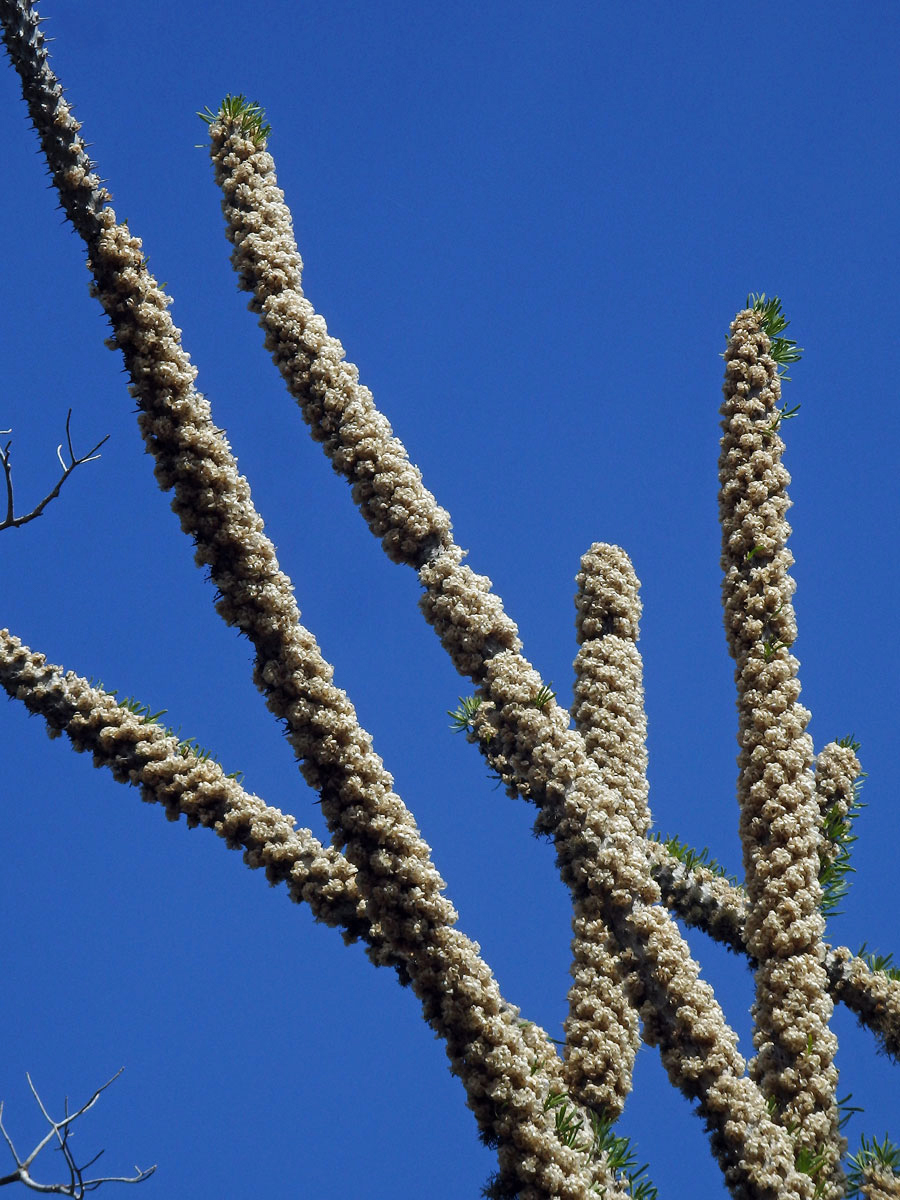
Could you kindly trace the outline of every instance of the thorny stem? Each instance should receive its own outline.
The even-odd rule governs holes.
[[[396,967],[403,981],[412,979],[420,994],[427,970],[438,970],[423,951],[421,962],[412,964],[386,941],[383,928],[371,920],[370,909],[357,887],[357,871],[338,851],[321,846],[308,830],[295,830],[293,820],[246,792],[213,761],[187,752],[167,731],[70,672],[65,674],[0,630],[0,686],[46,720],[52,736],[64,730],[76,750],[92,752],[95,765],[109,767],[117,780],[141,786],[144,799],[161,803],[172,820],[185,814],[189,825],[213,826],[230,846],[244,848],[247,866],[264,868],[271,883],[286,881],[291,899],[308,902],[317,918],[342,927],[348,940],[361,936],[368,944],[372,962]],[[516,1133],[515,1109],[502,1090],[507,1084],[539,1090],[534,1114],[553,1126],[544,1106],[544,1091],[563,1088],[561,1064],[546,1033],[533,1023],[518,1021],[517,1009],[503,1001],[484,966],[463,956],[464,940],[458,934],[456,942],[445,940],[449,976],[461,974],[460,985],[470,996],[456,1019],[453,1012],[454,987],[442,984],[443,1007],[429,1018],[444,1035],[457,1071],[478,1096],[496,1097],[498,1113],[490,1102],[477,1111],[489,1131],[497,1121],[496,1138],[507,1125]],[[614,1180],[601,1161],[593,1165],[594,1177],[610,1188],[610,1197],[618,1194]],[[497,1078],[489,1064],[496,1058],[505,1062],[505,1082]],[[546,1139],[546,1131],[527,1128],[518,1136]],[[536,1061],[543,1063],[539,1078],[529,1065]],[[569,1170],[579,1161],[566,1150]]]
[[[351,368],[299,290],[299,260],[291,238],[276,270],[263,281],[251,261],[259,246],[247,235],[245,258],[234,235],[241,283],[254,293],[270,344],[287,375],[300,373],[305,413],[337,469],[355,480],[354,495],[391,558],[414,565],[427,592],[422,605],[458,668],[483,686],[514,785],[539,806],[538,826],[556,837],[561,869],[576,898],[599,898],[603,918],[638,964],[630,984],[652,1040],[659,1040],[673,1080],[701,1103],[729,1184],[738,1196],[809,1196],[808,1179],[794,1171],[780,1131],[766,1119],[720,1012],[661,908],[646,858],[596,765],[585,758],[583,739],[564,728],[553,699],[534,705],[544,686],[519,652],[518,634],[485,580],[464,568],[445,513],[438,507]],[[231,489],[229,450],[210,435],[205,401],[193,390],[193,370],[179,346],[179,332],[159,314],[166,307],[135,238],[114,220],[57,83],[49,69],[32,7],[26,0],[0,0],[7,40],[67,212],[89,245],[97,286],[132,374],[147,444],[157,454],[159,482],[176,490],[176,508],[220,586],[223,615],[255,639],[258,655],[258,680],[326,791],[334,782],[336,721],[319,718],[349,715],[341,700],[321,702],[331,676],[315,668],[312,688],[291,691],[302,670],[296,651],[319,653],[297,620],[288,621],[302,644],[276,646],[271,623],[265,636],[254,623],[285,580],[268,554],[245,489]],[[254,170],[270,177],[268,201],[279,196],[258,121],[250,131],[238,124],[227,148],[235,153],[233,183],[235,212],[246,205]],[[229,475],[223,494],[251,516],[243,530],[227,530],[223,510],[209,515],[210,529],[196,515],[190,472],[200,469]],[[357,867],[362,891],[382,920],[397,917],[372,884],[337,799],[332,816]],[[242,574],[251,546],[271,567],[253,585]],[[300,300],[301,350],[284,333]],[[413,963],[421,929],[400,938],[400,952]],[[557,1195],[547,1178],[523,1187],[522,1196]],[[291,227],[286,208],[267,226],[275,241]],[[185,408],[199,437],[190,447],[179,441]],[[229,544],[224,566],[207,547],[218,539]],[[221,582],[233,570],[244,590],[239,595]],[[566,1180],[566,1195],[580,1195],[583,1178]],[[160,343],[155,354],[139,344],[148,331]],[[449,930],[453,919],[446,910],[432,928]],[[790,644],[769,642],[768,660]],[[247,598],[259,583],[260,606]],[[174,454],[197,460],[175,466]],[[352,817],[369,833],[363,813]],[[406,827],[406,848],[417,835]],[[212,121],[214,145],[222,128]],[[406,825],[400,807],[391,816]]]
[[[471,941],[453,928],[456,916],[425,844],[345,694],[331,684],[332,671],[310,633],[301,626],[290,580],[283,574],[224,435],[213,424],[208,403],[192,385],[196,372],[166,311],[170,302],[148,270],[140,241],[118,222],[94,176],[86,176],[78,128],[50,68],[32,5],[3,0],[4,35],[67,213],[87,241],[96,291],[114,328],[113,344],[122,350],[139,406],[139,421],[161,486],[176,493],[173,505],[219,590],[219,612],[253,641],[256,651],[255,679],[275,715],[285,722],[308,781],[321,792],[323,812],[357,870],[358,884],[394,953],[403,957],[428,1020],[445,1039],[453,1068],[462,1078],[484,1136],[498,1143],[501,1170],[517,1172],[524,1197],[548,1197],[562,1177],[572,1200],[583,1196],[603,1166],[586,1165],[557,1139],[542,1102],[547,1083],[529,1077],[527,1044],[518,1027],[502,1017],[497,983]],[[523,1065],[523,1078],[500,1067],[506,1053]],[[532,1151],[523,1162],[522,1146]]]
[[[462,566],[463,551],[453,541],[447,514],[437,504],[366,389],[300,288],[301,263],[288,210],[266,147],[221,116],[211,127],[212,152],[240,286],[250,292],[270,349],[316,440],[322,441],[336,471],[347,476],[364,517],[392,560],[414,566],[426,591],[420,604],[459,671],[480,684],[497,713],[499,737],[521,788],[539,807],[538,828],[556,840],[562,876],[577,897],[602,897],[604,919],[629,957],[634,1003],[639,1004],[649,1038],[659,1043],[672,1080],[698,1103],[713,1133],[714,1149],[732,1188],[749,1196],[811,1195],[810,1179],[795,1170],[790,1140],[770,1121],[758,1089],[747,1079],[736,1041],[677,928],[658,903],[658,893],[633,830],[586,753],[582,737],[567,728],[568,719],[552,701],[539,711],[532,702],[544,684],[521,654],[517,630],[488,581]]]
[[[796,638],[787,515],[789,476],[782,462],[784,444],[772,422],[782,392],[770,334],[785,326],[775,297],[764,307],[745,308],[733,320],[727,347],[719,470],[719,511],[722,534],[723,598],[726,636],[735,667],[739,719],[738,800],[748,901],[746,936],[748,948],[757,963],[752,1072],[784,1127],[796,1127],[798,1143],[811,1155],[825,1155],[823,1200],[838,1200],[844,1191],[840,1160],[847,1143],[840,1133],[836,1097],[837,1071],[833,1061],[837,1043],[829,1024],[833,1012],[822,965],[824,924],[820,872],[821,820],[814,787],[812,741],[806,729],[810,713],[799,703],[798,662],[789,651]]]

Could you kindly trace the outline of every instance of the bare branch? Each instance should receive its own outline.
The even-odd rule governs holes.
[[[11,1152],[16,1165],[16,1170],[0,1178],[0,1187],[10,1184],[20,1182],[33,1191],[72,1197],[79,1200],[89,1191],[93,1191],[106,1183],[139,1183],[150,1177],[156,1171],[156,1165],[143,1170],[135,1166],[136,1176],[102,1176],[85,1180],[84,1173],[103,1154],[102,1150],[79,1168],[68,1146],[72,1123],[92,1108],[102,1093],[122,1074],[123,1067],[108,1080],[77,1110],[70,1114],[68,1110],[68,1100],[65,1101],[65,1116],[57,1122],[50,1116],[30,1077],[26,1072],[29,1087],[50,1129],[24,1160],[20,1158],[2,1121],[3,1105],[0,1101],[0,1130]],[[55,1139],[67,1162],[70,1177],[68,1183],[40,1183],[30,1175],[30,1168],[43,1149]]]
[[[4,472],[7,502],[5,519],[0,523],[0,531],[8,528],[22,526],[42,515],[46,507],[57,498],[63,485],[77,467],[100,457],[99,450],[109,438],[109,434],[103,438],[84,455],[78,457],[73,448],[70,430],[72,411],[70,407],[66,421],[66,441],[68,456],[68,463],[63,456],[61,443],[57,448],[57,456],[63,471],[54,488],[28,513],[16,517],[15,510],[11,463],[11,439],[0,450],[0,463]],[[0,433],[9,434],[12,430],[5,430]]]

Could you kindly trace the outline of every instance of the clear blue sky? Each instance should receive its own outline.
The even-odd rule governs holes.
[[[787,428],[802,683],[817,746],[854,731],[868,772],[851,895],[829,934],[854,948],[900,949],[897,897],[897,480],[898,34],[897,5],[516,3],[195,3],[137,0],[118,6],[45,0],[55,64],[116,201],[175,300],[173,312],[219,424],[226,428],[304,613],[430,842],[465,931],[477,939],[510,1000],[558,1035],[568,986],[569,908],[548,846],[531,838],[532,811],[493,789],[477,751],[449,732],[445,712],[465,690],[418,611],[415,576],[387,562],[284,391],[233,275],[198,109],[240,90],[263,103],[305,265],[304,286],[453,519],[473,569],[491,576],[536,665],[564,698],[572,685],[574,572],[592,540],[623,544],[640,576],[654,823],[740,868],[735,799],[736,712],[719,602],[716,458],[724,333],[750,290],[780,294],[804,355],[784,396],[803,409]],[[493,1164],[412,994],[251,872],[208,831],[187,832],[8,703],[0,727],[4,828],[1,1094],[10,1128],[23,1145],[41,1129],[24,1086],[28,1069],[50,1104],[80,1099],[123,1064],[127,1071],[75,1140],[85,1157],[105,1145],[110,1172],[159,1162],[141,1197],[476,1197]],[[62,223],[9,66],[0,75],[4,176],[0,428],[13,427],[17,496],[28,507],[51,485],[68,406],[80,449],[110,433],[101,461],[80,470],[42,520],[0,537],[2,623],[52,660],[143,700],[244,774],[248,787],[325,836],[321,815],[251,680],[248,645],[224,626],[142,449],[119,358],[104,347],[105,319],[88,293],[81,241]],[[634,1136],[662,1197],[725,1195],[700,1123],[665,1080],[655,1051],[642,1049],[622,1130]],[[897,1076],[844,1009],[836,1014],[843,1088],[867,1109],[848,1132],[900,1136]],[[751,975],[694,934],[690,940],[748,1050]]]

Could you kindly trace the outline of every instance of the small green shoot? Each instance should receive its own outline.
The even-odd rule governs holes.
[[[207,106],[203,111],[198,111],[197,115],[209,126],[216,122],[221,122],[226,125],[233,126],[250,138],[257,147],[261,146],[271,134],[271,125],[265,121],[265,112],[259,104],[249,100],[242,94],[227,94],[215,112]]]
[[[544,1111],[554,1110],[556,1132],[563,1144],[572,1149],[579,1149],[580,1134],[585,1122],[579,1117],[575,1108],[569,1101],[569,1097],[563,1093],[550,1092],[544,1104]]]
[[[781,409],[776,409],[774,420],[762,431],[764,436],[771,437],[777,432],[782,422],[786,420],[793,419],[800,412],[801,405],[798,404],[789,410],[786,403]]]
[[[875,953],[867,953],[867,943],[863,943],[856,955],[864,961],[871,971],[887,975],[890,979],[900,982],[900,966],[894,965],[893,952],[883,955]]]
[[[456,710],[447,710],[447,714],[452,718],[451,730],[455,733],[464,732],[472,732],[474,719],[483,702],[483,698],[476,696],[459,697],[460,704]]]
[[[790,648],[792,643],[787,643],[779,639],[766,639],[762,644],[764,660],[769,663],[782,648]]]
[[[814,1200],[822,1195],[827,1181],[820,1176],[827,1162],[827,1157],[824,1150],[813,1150],[803,1145],[796,1147],[795,1164],[797,1171],[810,1177],[815,1182]]]
[[[837,905],[848,895],[850,884],[849,875],[856,872],[850,864],[851,846],[858,839],[852,831],[853,825],[864,805],[859,796],[865,774],[861,774],[854,782],[853,793],[846,813],[842,812],[841,806],[836,805],[825,812],[822,821],[823,842],[819,851],[820,866],[818,876],[822,892],[821,911],[827,916],[841,915]]]
[[[770,298],[764,293],[752,293],[747,296],[746,307],[762,313],[763,319],[763,329],[770,340],[770,355],[780,367],[801,360],[802,350],[795,341],[780,336],[790,323],[783,312],[781,299],[776,296]],[[786,374],[780,373],[779,378],[783,380],[791,380]]]
[[[854,1114],[865,1112],[862,1107],[849,1105],[849,1102],[852,1098],[852,1094],[848,1093],[845,1097],[836,1099],[836,1103],[840,1116],[838,1123],[838,1129],[843,1130]]]
[[[138,716],[142,724],[156,723],[160,717],[166,714],[167,710],[160,710],[151,714],[149,706],[139,701],[133,697],[127,697],[118,702],[118,706],[126,709],[133,714]]]
[[[634,1148],[629,1138],[625,1136],[620,1136],[613,1133],[613,1121],[592,1110],[588,1113],[591,1125],[592,1141],[588,1152],[592,1158],[598,1157],[601,1153],[605,1154],[609,1166],[615,1173],[624,1176],[627,1188],[627,1194],[637,1200],[657,1200],[658,1191],[648,1178],[641,1178],[648,1168],[646,1163],[638,1167]]]
[[[175,738],[178,742],[177,753],[184,758],[192,757],[201,762],[211,761],[221,766],[219,759],[212,750],[200,746],[196,738],[181,739],[178,731],[166,726],[164,732],[166,736]],[[142,724],[157,724],[160,718],[167,713],[165,709],[152,713],[149,706],[133,697],[127,697],[118,702],[118,706],[127,710],[138,717]],[[243,772],[237,771],[225,776],[241,784],[244,776]],[[117,695],[114,691],[111,695]]]
[[[581,1136],[586,1123],[566,1093],[550,1092],[544,1103],[544,1111],[553,1111],[557,1134],[565,1145],[586,1155],[588,1159],[596,1161],[601,1155],[605,1156],[608,1166],[625,1186],[626,1194],[634,1200],[658,1200],[658,1191],[646,1176],[647,1164],[638,1167],[634,1149],[628,1137],[613,1134],[613,1121],[593,1109],[587,1109],[591,1136]]]
[[[688,871],[698,868],[702,868],[721,878],[725,879],[734,886],[740,888],[742,886],[734,875],[729,874],[725,868],[719,864],[715,858],[711,857],[709,849],[705,847],[699,852],[679,840],[678,836],[663,836],[660,832],[656,832],[649,839],[665,846],[671,856],[683,864]]]
[[[900,1174],[900,1147],[891,1141],[887,1133],[880,1144],[874,1136],[869,1142],[863,1134],[859,1151],[848,1159],[847,1184],[847,1200],[854,1200],[861,1195],[861,1190],[867,1182],[867,1176],[871,1170],[881,1171],[896,1177]]]
[[[542,711],[546,709],[550,702],[555,699],[555,693],[549,685],[542,685],[536,695],[527,702],[529,706],[534,707]]]

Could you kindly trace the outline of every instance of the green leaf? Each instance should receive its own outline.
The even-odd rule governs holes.
[[[234,127],[251,138],[258,147],[265,142],[271,132],[271,125],[265,121],[265,112],[257,102],[248,100],[243,94],[227,94],[215,112],[207,106],[196,114],[209,126],[217,122]]]
[[[483,698],[476,696],[459,697],[460,704],[456,710],[447,710],[447,714],[452,718],[451,730],[455,733],[472,730],[474,718],[483,702]]]

